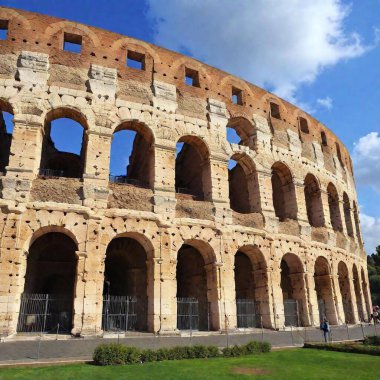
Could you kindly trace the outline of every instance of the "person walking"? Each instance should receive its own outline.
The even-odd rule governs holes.
[[[324,317],[321,323],[320,328],[323,332],[325,342],[326,344],[329,340],[330,342],[330,328],[329,323],[326,317]]]

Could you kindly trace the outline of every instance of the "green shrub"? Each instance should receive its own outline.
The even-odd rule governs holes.
[[[218,347],[216,346],[215,346],[209,345],[211,346],[207,346],[208,353],[208,357],[211,358],[220,356],[220,352]]]
[[[368,336],[364,339],[363,343],[366,345],[380,346],[380,336]]]
[[[141,350],[135,347],[130,347],[126,346],[125,355],[125,364],[129,364],[138,363],[141,361]]]
[[[94,352],[93,357],[95,364],[103,366],[108,365],[120,365],[125,364],[125,358],[126,346],[118,344],[102,344],[97,346]]]
[[[241,346],[235,345],[231,347],[225,347],[222,351],[223,356],[226,357],[236,357],[241,356],[245,354],[245,351],[244,346]]]
[[[158,355],[157,350],[147,349],[141,351],[141,361],[144,362],[150,362],[159,361],[158,359]]]
[[[371,355],[380,356],[380,347],[361,344],[345,344],[347,343],[341,344],[337,343],[329,344],[311,344],[305,343],[303,347],[308,348],[321,349],[323,350],[343,352],[351,353],[366,354]]]
[[[235,357],[245,355],[263,353],[270,352],[271,348],[271,344],[267,342],[250,341],[246,344],[241,346],[236,345],[232,347],[224,348],[222,351],[223,356],[228,357]]]
[[[169,350],[166,348],[161,348],[156,351],[157,357],[157,361],[169,360]]]

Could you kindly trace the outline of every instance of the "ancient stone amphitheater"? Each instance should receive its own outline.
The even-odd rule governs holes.
[[[259,87],[188,57],[138,40],[73,22],[8,8],[0,8],[0,111],[13,115],[13,134],[7,132],[5,120],[1,118],[0,165],[1,172],[0,333],[7,336],[18,333],[56,331],[78,335],[99,335],[114,331],[144,331],[168,334],[190,329],[209,331],[243,329],[259,327],[281,329],[285,326],[316,326],[325,315],[332,324],[355,323],[367,319],[371,309],[365,254],[361,240],[352,164],[348,151],[332,132],[305,112]],[[80,155],[64,153],[55,148],[50,135],[51,123],[60,118],[72,118],[84,128]],[[119,176],[110,176],[109,164],[113,134],[123,130],[136,131],[132,154],[126,172]],[[227,139],[228,129],[236,130],[240,143],[230,143]]]

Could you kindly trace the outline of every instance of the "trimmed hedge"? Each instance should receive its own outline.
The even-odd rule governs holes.
[[[380,336],[375,336],[376,335],[372,336],[368,336],[364,339],[363,344],[365,345],[380,346]]]
[[[171,360],[191,359],[200,358],[210,358],[222,356],[231,357],[268,352],[271,350],[271,345],[266,342],[260,342],[252,341],[244,345],[224,348],[221,353],[217,346],[206,346],[202,345],[188,346],[178,346],[170,348],[161,348],[156,350],[148,349],[140,350],[135,347],[131,347],[120,344],[110,343],[112,344],[102,344],[96,347],[93,356],[94,364],[103,366],[108,365],[120,365],[138,363]]]
[[[309,348],[320,349],[324,350],[342,352],[351,353],[366,354],[371,355],[380,356],[380,347],[376,346],[372,346],[363,344],[341,344],[337,343],[333,344],[311,344],[305,343],[303,348]]]

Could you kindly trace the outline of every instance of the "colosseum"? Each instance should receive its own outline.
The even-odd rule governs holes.
[[[0,106],[2,112],[0,150],[0,232],[0,333],[7,336],[23,333],[58,331],[79,336],[99,336],[116,330],[177,334],[184,330],[217,331],[236,331],[258,327],[278,330],[291,326],[317,326],[324,315],[334,325],[358,323],[367,319],[371,309],[366,260],[360,232],[357,198],[351,158],[346,148],[329,129],[299,108],[250,83],[191,58],[139,40],[69,21],[14,9],[0,7]],[[81,125],[80,154],[67,153],[56,148],[51,135],[52,123],[62,118],[70,119]],[[122,131],[133,131],[135,135],[128,166],[123,173],[109,174],[113,137]]]

